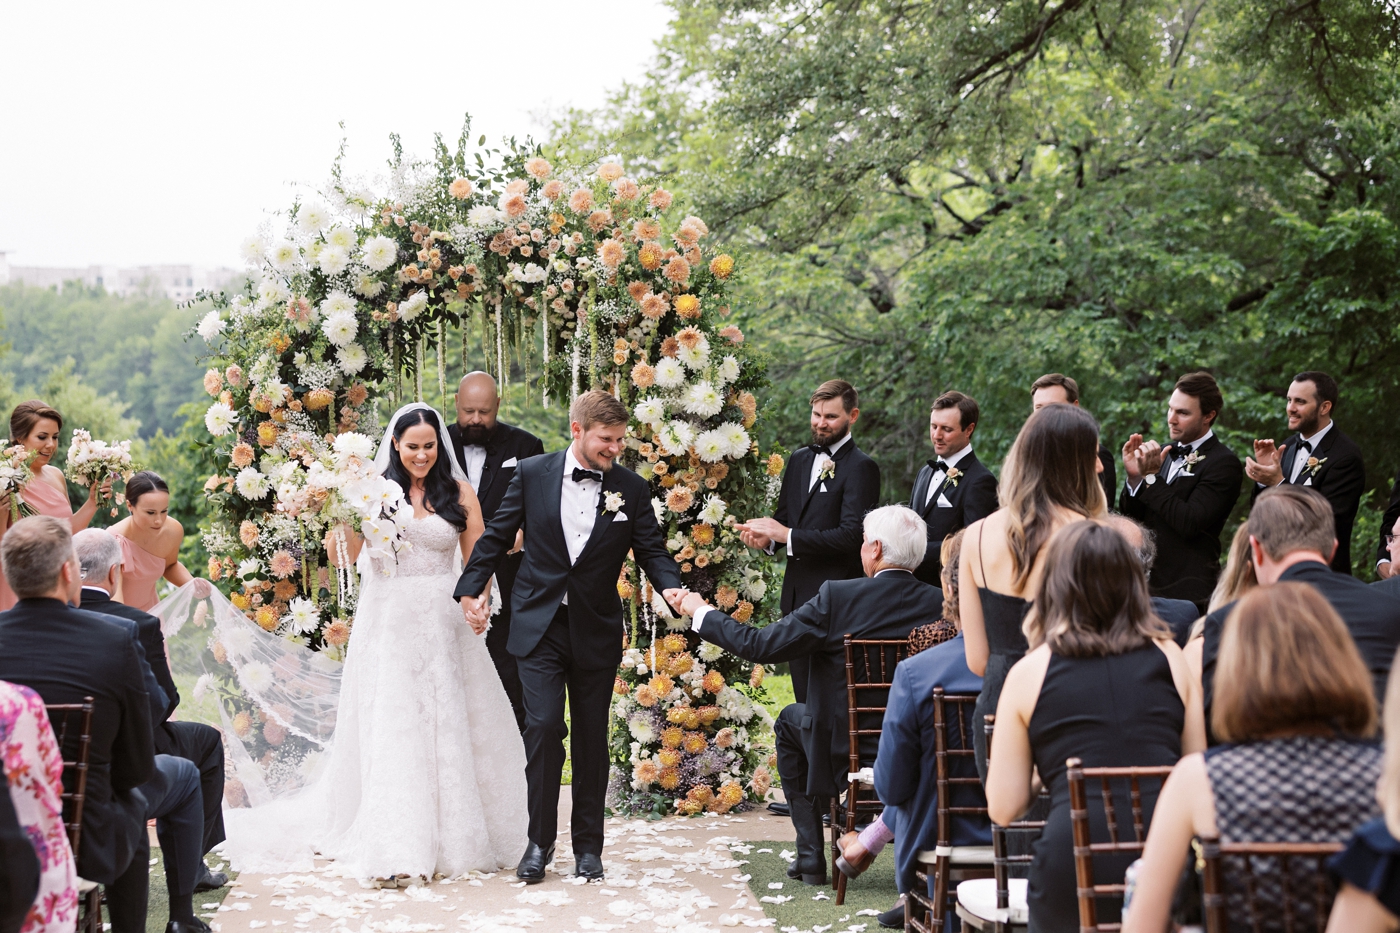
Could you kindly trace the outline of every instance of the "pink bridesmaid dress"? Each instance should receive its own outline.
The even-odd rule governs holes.
[[[123,556],[122,569],[122,602],[141,610],[148,611],[158,603],[157,584],[166,571],[166,560],[148,551],[122,535],[113,533],[121,548]]]
[[[58,518],[71,520],[74,513],[65,491],[61,492],[50,483],[36,477],[23,488],[21,496],[24,502],[38,513]],[[0,611],[9,610],[17,603],[17,598],[0,573]]]

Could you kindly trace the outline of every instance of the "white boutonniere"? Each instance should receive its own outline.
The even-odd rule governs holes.
[[[946,468],[945,481],[950,487],[957,487],[959,480],[963,473],[955,467],[951,466]]]
[[[1315,477],[1325,463],[1327,462],[1328,458],[1309,457],[1302,472],[1308,476]]]
[[[617,512],[624,504],[624,499],[621,493],[613,491],[605,493],[604,498],[604,510],[608,512]]]
[[[1183,466],[1180,472],[1186,475],[1194,475],[1194,467],[1204,461],[1205,456],[1194,449],[1182,459]]]
[[[836,465],[833,459],[829,457],[825,457],[819,463],[818,479],[822,481],[833,479],[836,471]]]

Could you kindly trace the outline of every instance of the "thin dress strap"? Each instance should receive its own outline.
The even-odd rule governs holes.
[[[983,560],[982,549],[983,542],[985,535],[985,522],[978,530],[978,544],[977,551],[979,570],[983,578],[979,586],[987,588],[987,579]]]

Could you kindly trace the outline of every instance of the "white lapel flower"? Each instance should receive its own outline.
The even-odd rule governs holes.
[[[831,457],[823,455],[822,459],[819,462],[818,479],[823,481],[835,478],[836,466],[835,462]]]
[[[1314,457],[1308,457],[1302,472],[1308,476],[1315,477],[1329,458],[1320,458]]]
[[[1186,475],[1194,475],[1194,467],[1205,460],[1205,456],[1196,450],[1192,450],[1184,459],[1182,468],[1180,472]]]
[[[624,504],[624,498],[620,492],[612,491],[604,494],[603,502],[605,511],[610,512],[617,512]]]

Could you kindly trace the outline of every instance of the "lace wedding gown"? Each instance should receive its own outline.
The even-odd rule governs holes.
[[[471,632],[451,594],[456,581],[457,532],[445,520],[433,514],[410,523],[411,549],[400,555],[394,576],[384,576],[377,565],[364,579],[345,666],[334,736],[322,773],[301,792],[257,808],[226,810],[227,838],[223,850],[237,870],[260,872],[305,871],[311,867],[313,852],[335,860],[334,873],[363,878],[495,870],[515,864],[527,846],[525,753],[511,708],[482,637]]]

